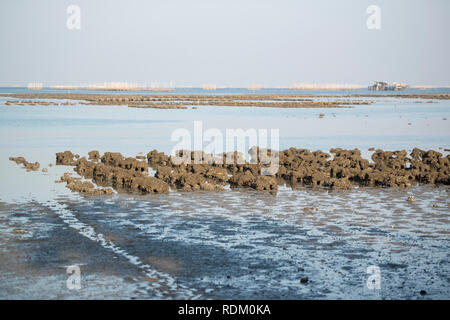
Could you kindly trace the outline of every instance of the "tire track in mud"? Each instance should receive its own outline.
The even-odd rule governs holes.
[[[201,294],[197,294],[196,290],[185,285],[177,282],[177,280],[169,274],[155,270],[149,265],[143,263],[139,257],[134,256],[115,244],[111,241],[106,239],[102,233],[97,233],[93,227],[81,221],[69,210],[65,204],[61,204],[55,201],[49,201],[42,204],[53,211],[62,221],[81,235],[99,244],[105,249],[109,250],[125,259],[130,263],[138,268],[150,280],[144,284],[138,283],[138,289],[146,291],[141,293],[146,293],[150,292],[152,294],[151,298],[159,299],[164,298],[166,299],[172,297],[176,299],[197,299],[201,298]]]

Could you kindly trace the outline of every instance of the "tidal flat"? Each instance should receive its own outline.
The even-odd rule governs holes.
[[[165,103],[183,105],[187,108],[131,108],[121,101],[54,97],[55,92],[26,93],[33,96],[18,96],[2,91],[0,98],[0,175],[0,296],[5,299],[175,299],[179,298],[236,299],[449,299],[450,206],[448,185],[416,183],[410,186],[391,188],[355,185],[347,190],[301,186],[294,188],[284,184],[277,185],[277,193],[240,188],[223,191],[169,192],[144,194],[115,193],[100,195],[89,195],[72,191],[56,181],[68,171],[80,178],[72,166],[56,165],[56,153],[67,150],[84,157],[92,150],[121,152],[124,157],[146,156],[153,149],[169,154],[175,142],[170,139],[172,130],[183,128],[192,131],[194,121],[202,121],[203,129],[250,128],[275,128],[280,130],[279,151],[294,147],[329,153],[332,148],[359,149],[363,158],[371,160],[377,149],[391,151],[406,150],[408,158],[415,147],[439,152],[443,158],[448,156],[450,103],[447,99],[425,94],[404,96],[387,95],[361,96],[327,93],[290,97],[282,91],[261,102],[256,96],[243,97],[242,92],[235,92],[234,98],[190,97],[187,105],[184,93],[165,101],[155,102],[157,94],[135,103]],[[81,273],[81,289],[69,290],[67,266],[79,266]],[[380,289],[370,289],[367,285],[371,265],[379,268],[381,280]],[[30,168],[28,172],[9,159],[10,155],[25,157]],[[298,107],[280,108],[268,103],[316,104],[316,107]],[[365,103],[347,104],[351,100]]]

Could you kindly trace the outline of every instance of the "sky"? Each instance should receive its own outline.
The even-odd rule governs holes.
[[[212,83],[228,86],[245,86],[256,84],[267,86],[283,86],[295,83],[343,83],[369,85],[376,80],[405,82],[412,85],[450,85],[450,40],[450,0],[312,0],[308,1],[292,0],[144,0],[0,0],[0,86],[25,85],[30,82],[41,82],[45,85],[73,85],[119,81],[142,83],[173,81],[176,86],[199,86]],[[80,7],[80,29],[68,29],[67,20],[72,16],[66,10],[71,4]],[[369,29],[366,22],[371,15],[366,10],[371,5],[376,5],[380,10],[379,29]]]

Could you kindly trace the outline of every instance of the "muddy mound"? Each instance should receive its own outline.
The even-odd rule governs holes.
[[[40,165],[40,163],[39,162],[31,163],[27,161],[24,157],[9,157],[9,160],[14,162],[19,165],[19,164],[23,164],[23,168],[24,168],[28,171],[36,171],[39,169]]]

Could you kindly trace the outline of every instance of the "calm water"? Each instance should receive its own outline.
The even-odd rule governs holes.
[[[449,280],[450,214],[449,187],[418,186],[407,190],[361,189],[339,192],[280,189],[276,196],[249,190],[212,193],[188,193],[172,192],[167,195],[129,196],[121,195],[99,198],[87,198],[70,192],[61,184],[54,183],[69,167],[47,167],[54,162],[56,152],[70,150],[84,156],[89,150],[118,151],[129,157],[155,149],[170,152],[176,143],[169,138],[174,129],[184,128],[192,132],[194,121],[202,121],[203,129],[216,128],[225,133],[226,128],[279,129],[281,150],[292,146],[327,151],[332,147],[359,148],[370,158],[369,147],[393,150],[419,148],[440,150],[450,149],[450,125],[450,101],[406,100],[379,96],[372,105],[338,109],[303,109],[239,108],[204,106],[197,109],[177,110],[136,109],[121,106],[3,106],[4,102],[12,98],[0,98],[0,298],[244,298],[293,299],[344,298],[393,299],[450,298]],[[39,161],[49,172],[27,172],[9,160],[8,156],[23,156],[30,161]],[[82,278],[80,290],[69,290],[66,286],[68,265],[80,265]],[[366,285],[368,266],[379,266],[381,273],[381,290],[369,290]],[[412,204],[405,200],[412,194],[418,200]],[[306,285],[299,282],[305,276],[310,280]],[[428,295],[420,296],[420,290],[426,290]],[[12,92],[2,87],[1,92]],[[242,93],[238,90],[224,93]]]

